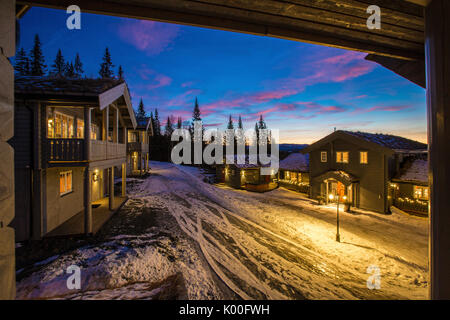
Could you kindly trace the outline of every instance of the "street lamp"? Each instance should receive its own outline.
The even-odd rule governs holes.
[[[329,195],[329,199],[332,200],[336,197],[337,203],[337,226],[336,241],[339,242],[340,242],[339,222],[339,202],[340,198],[338,193],[336,191],[336,196],[335,196],[332,194]],[[346,197],[346,196],[344,196],[343,198],[345,201]]]

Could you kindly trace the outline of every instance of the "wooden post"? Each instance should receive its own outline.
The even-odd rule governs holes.
[[[91,195],[92,185],[92,172],[90,168],[86,166],[84,174],[84,218],[85,234],[88,235],[92,234],[93,230],[92,213],[92,199]]]
[[[109,179],[110,177],[109,186],[109,209],[112,210],[114,209],[114,167],[111,167],[109,170]]]
[[[143,171],[142,169],[143,165],[142,156],[142,152],[143,151],[139,152],[139,157],[138,155],[139,159],[139,165],[140,175],[142,175]]]
[[[448,194],[448,181],[450,181],[450,98],[449,94],[450,82],[450,0],[433,0],[425,10],[426,28],[425,28],[427,88],[428,132],[429,154],[430,213],[430,238],[429,242],[430,248],[429,256],[430,268],[430,299],[450,299],[450,216],[449,212],[450,204],[450,198]]]
[[[122,166],[122,197],[125,197],[126,195],[126,163],[123,163]]]
[[[113,110],[114,110],[113,115],[113,141],[114,143],[118,143],[119,142],[118,137],[118,123],[119,121],[118,116],[119,116],[118,112],[118,108],[116,107],[114,107]]]
[[[103,109],[102,116],[102,124],[103,128],[102,133],[102,140],[104,141],[108,141],[109,123],[109,106],[108,106]]]
[[[84,148],[85,158],[86,160],[90,160],[91,140],[91,110],[89,107],[85,107],[84,110]]]

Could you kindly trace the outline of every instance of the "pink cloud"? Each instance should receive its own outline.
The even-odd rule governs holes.
[[[195,83],[192,81],[188,81],[183,83],[182,82],[181,87],[185,88],[186,87],[190,87]]]
[[[179,29],[177,26],[153,21],[141,20],[128,20],[121,24],[118,31],[119,36],[126,42],[130,43],[138,49],[145,52],[149,55],[157,55],[169,48],[175,38],[177,37]]]
[[[172,78],[169,77],[161,74],[157,74],[159,75],[156,75],[153,82],[146,86],[148,90],[149,89],[150,90],[166,86],[170,85],[172,82]]]
[[[353,114],[366,113],[379,111],[394,112],[412,108],[411,106],[405,105],[399,105],[397,106],[376,106],[366,109],[362,108],[358,108],[353,111]]]

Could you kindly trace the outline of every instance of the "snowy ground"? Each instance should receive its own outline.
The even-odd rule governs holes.
[[[427,299],[427,220],[398,214],[388,216],[362,211],[353,214],[341,212],[341,243],[335,242],[336,224],[336,208],[319,206],[297,193],[282,188],[264,194],[252,193],[204,183],[201,172],[195,168],[163,163],[151,162],[152,175],[129,191],[131,198],[119,214],[121,220],[111,221],[110,233],[111,237],[97,245],[86,246],[43,262],[38,270],[22,278],[17,284],[18,298],[55,298],[90,299],[97,298],[138,299],[167,298],[215,299],[229,298],[260,299]],[[63,270],[72,263],[82,266],[82,283],[80,292],[72,292],[65,287],[67,276]],[[381,288],[372,290],[367,288],[368,266],[375,266],[380,269]],[[154,217],[150,224],[147,217]]]

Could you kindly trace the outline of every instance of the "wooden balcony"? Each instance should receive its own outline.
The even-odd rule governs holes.
[[[47,160],[52,162],[71,161],[71,162],[78,161],[82,161],[86,160],[85,158],[84,145],[84,139],[47,139]]]
[[[68,162],[98,161],[122,158],[126,158],[126,145],[124,144],[95,140],[90,140],[90,156],[88,160],[85,154],[84,147],[86,141],[83,139],[46,139],[47,161],[53,163]]]
[[[149,147],[148,143],[134,142],[129,142],[127,145],[127,151],[128,153],[135,152],[139,152],[148,153],[149,149]]]

